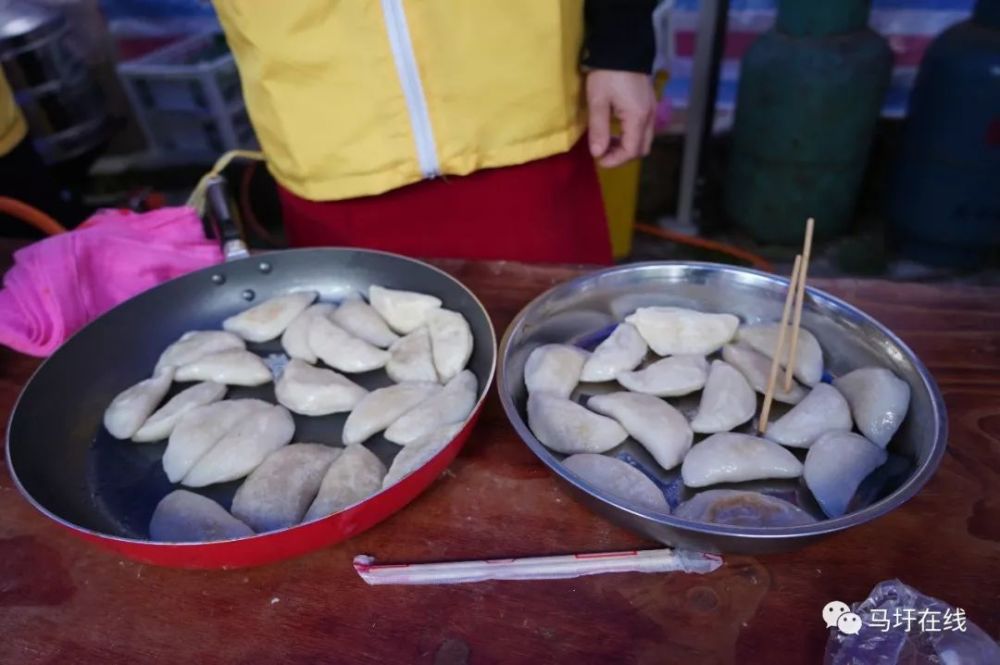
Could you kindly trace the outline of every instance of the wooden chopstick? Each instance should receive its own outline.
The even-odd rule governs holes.
[[[773,354],[769,377],[758,425],[758,430],[761,435],[765,434],[775,391],[781,355],[784,349],[785,336],[797,286],[799,282],[802,263],[802,255],[796,255],[783,308],[776,347]]]
[[[791,391],[797,356],[797,349],[804,299],[807,276],[810,259],[814,227],[814,219],[810,217],[807,221],[806,226],[800,273],[797,285],[791,336],[784,380],[784,392]]]

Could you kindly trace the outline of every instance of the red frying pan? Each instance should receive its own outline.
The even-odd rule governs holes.
[[[484,307],[467,287],[431,265],[398,255],[355,249],[303,249],[268,253],[230,261],[166,282],[114,308],[78,332],[40,366],[20,395],[7,428],[7,458],[12,477],[24,497],[43,514],[80,537],[134,559],[153,564],[191,568],[227,568],[257,565],[292,557],[344,540],[373,526],[409,503],[431,484],[457,454],[475,423],[493,377],[496,361],[496,336]],[[334,301],[374,284],[437,295],[446,307],[461,313],[471,325],[475,346],[469,365],[479,381],[479,398],[469,423],[441,452],[402,481],[349,508],[313,522],[250,537],[206,543],[166,543],[149,541],[148,523],[158,501],[176,487],[167,480],[160,461],[165,443],[138,444],[116,440],[102,427],[102,414],[116,393],[149,376],[161,351],[187,330],[219,328],[225,318],[265,299],[295,290],[315,289],[324,301]],[[340,432],[347,414],[321,417],[296,416],[296,440],[340,445]],[[228,508],[240,480],[198,490]],[[252,388],[231,387],[228,398],[254,397],[274,402],[273,384]],[[399,447],[376,436],[365,444],[388,465]],[[382,371],[350,377],[370,389],[390,383]],[[277,341],[247,346],[263,355],[282,352]],[[240,248],[230,231],[227,246]]]

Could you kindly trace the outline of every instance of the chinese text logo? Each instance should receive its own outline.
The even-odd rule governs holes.
[[[961,608],[939,610],[906,608],[894,608],[892,612],[885,608],[872,608],[869,620],[865,623],[860,615],[851,611],[848,605],[840,601],[832,601],[823,606],[822,615],[827,628],[836,627],[842,634],[857,635],[864,624],[885,633],[894,628],[901,628],[906,632],[917,630],[921,632],[965,631],[967,622],[965,611]]]

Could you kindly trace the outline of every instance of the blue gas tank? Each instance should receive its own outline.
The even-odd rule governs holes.
[[[971,18],[948,29],[934,41],[925,54],[911,98],[901,146],[889,189],[888,216],[904,256],[939,265],[970,266],[980,263],[1000,241],[1000,0],[980,0]]]

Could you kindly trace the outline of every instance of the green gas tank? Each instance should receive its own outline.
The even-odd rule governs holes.
[[[852,219],[883,98],[891,75],[892,54],[885,40],[867,27],[869,4],[864,0],[779,0],[776,24],[756,40],[742,60],[731,154],[725,192],[725,210],[732,220],[762,243],[801,244],[804,219],[815,217],[817,238],[832,237],[845,230]]]

